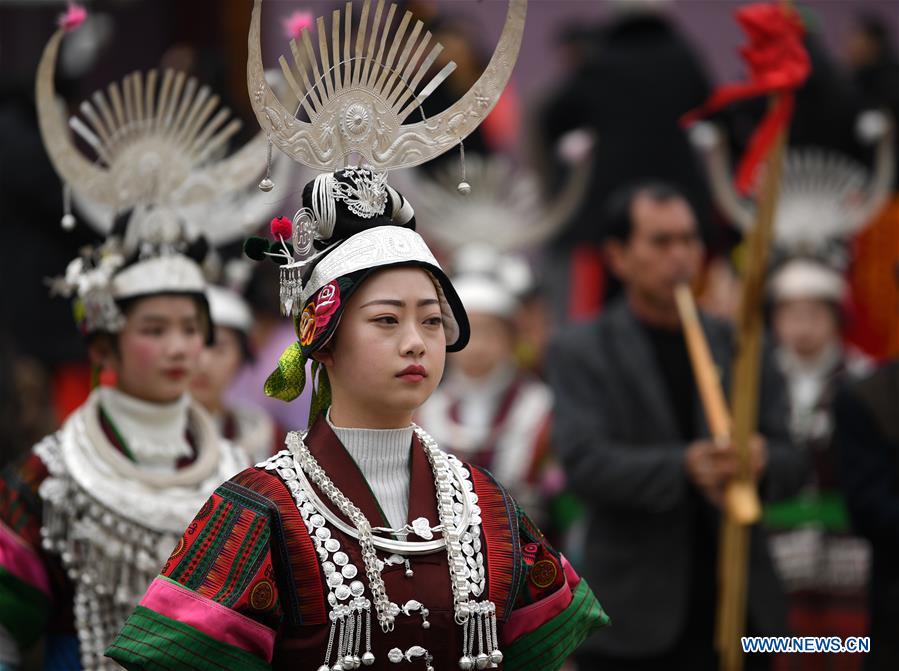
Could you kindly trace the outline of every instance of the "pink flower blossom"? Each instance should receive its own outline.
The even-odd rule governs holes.
[[[299,39],[302,31],[307,28],[311,28],[313,24],[313,15],[311,11],[302,11],[298,10],[282,20],[282,24],[285,34],[288,39]]]
[[[59,17],[58,22],[59,27],[68,32],[73,30],[81,25],[87,17],[87,10],[81,6],[73,3],[68,6],[67,11]]]
[[[315,322],[317,329],[324,329],[328,324],[341,303],[340,296],[340,290],[336,280],[333,280],[319,291],[315,304],[314,312],[315,316]]]

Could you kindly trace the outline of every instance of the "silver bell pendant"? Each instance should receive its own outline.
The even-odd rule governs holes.
[[[272,163],[272,146],[271,142],[267,142],[267,151],[266,170],[265,175],[258,185],[259,189],[264,192],[270,192],[274,187],[274,183],[270,178]]]
[[[460,194],[465,195],[469,195],[471,191],[471,185],[465,181],[461,181],[457,186],[457,190]]]
[[[472,671],[475,667],[475,662],[473,658],[469,655],[465,655],[459,659],[459,668],[463,671]]]
[[[369,651],[364,653],[361,658],[361,661],[364,666],[371,666],[375,663],[375,658],[374,654]]]

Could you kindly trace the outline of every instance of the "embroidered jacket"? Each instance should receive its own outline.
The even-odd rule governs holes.
[[[335,526],[328,528],[311,509],[298,504],[287,483],[274,469],[263,463],[243,472],[219,487],[195,518],[107,654],[128,669],[319,669],[323,662],[333,663],[329,638],[336,571],[351,585],[358,565],[366,596],[371,598],[358,542]],[[591,630],[609,621],[591,591],[488,472],[465,465],[481,513],[479,562],[470,554],[476,577],[483,575],[483,595],[496,605],[499,642],[504,656],[501,669],[556,670]],[[435,670],[458,668],[463,643],[462,628],[455,623],[447,553],[444,549],[428,554],[410,556],[411,577],[402,561],[385,563],[382,574],[387,594],[397,604],[417,603],[428,609],[426,627],[420,612],[397,616],[394,630],[386,634],[376,625],[371,634],[372,669],[396,668],[389,658],[398,651],[418,651],[398,663],[425,667],[418,655],[426,651]],[[306,438],[309,451],[342,492],[361,510],[372,526],[389,526],[362,474],[325,421],[317,421]],[[410,460],[411,476],[408,519],[437,519],[436,487],[432,470],[418,437],[413,437]],[[320,493],[329,509],[333,505]]]
[[[45,669],[117,668],[102,654],[155,575],[183,527],[217,484],[247,464],[242,453],[217,437],[211,418],[196,404],[189,406],[188,438],[196,453],[173,473],[146,473],[128,457],[128,449],[100,408],[96,391],[66,422],[60,430],[41,441],[19,466],[8,469],[0,479],[0,636],[6,645],[25,650],[46,633]]]

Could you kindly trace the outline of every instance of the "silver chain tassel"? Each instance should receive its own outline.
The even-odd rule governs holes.
[[[294,316],[300,307],[302,286],[300,268],[289,265],[282,265],[280,269],[280,293],[279,295],[282,314],[286,316]]]

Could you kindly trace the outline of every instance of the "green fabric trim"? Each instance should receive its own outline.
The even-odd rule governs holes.
[[[832,532],[848,532],[850,528],[848,514],[842,496],[834,493],[819,493],[806,495],[780,502],[766,505],[763,517],[763,522],[769,529],[776,530],[792,529],[805,526],[816,526]]]
[[[21,648],[28,648],[38,639],[45,629],[51,610],[50,599],[37,588],[23,581],[0,566],[0,622]]]
[[[599,628],[610,624],[610,619],[596,599],[585,580],[581,579],[573,595],[572,601],[566,609],[537,629],[522,636],[503,648],[504,660],[502,667],[508,671],[557,671],[571,654],[590,633]]]
[[[213,671],[237,669],[244,671],[269,670],[270,665],[258,657],[238,648],[221,642],[185,624],[159,614],[143,606],[138,606],[126,622],[122,630],[105,653],[125,668],[146,671]]]
[[[136,459],[120,432],[106,411],[101,406],[100,411],[102,420],[107,424],[123,454],[131,461],[136,463]]]
[[[227,540],[233,528],[235,520],[240,513],[230,501],[225,505],[219,506],[212,512],[209,520],[176,567],[170,574],[175,580],[183,583],[187,587],[194,590],[202,584],[208,571],[215,560],[219,551]],[[189,569],[191,574],[185,576]],[[219,517],[224,519],[219,522]]]

